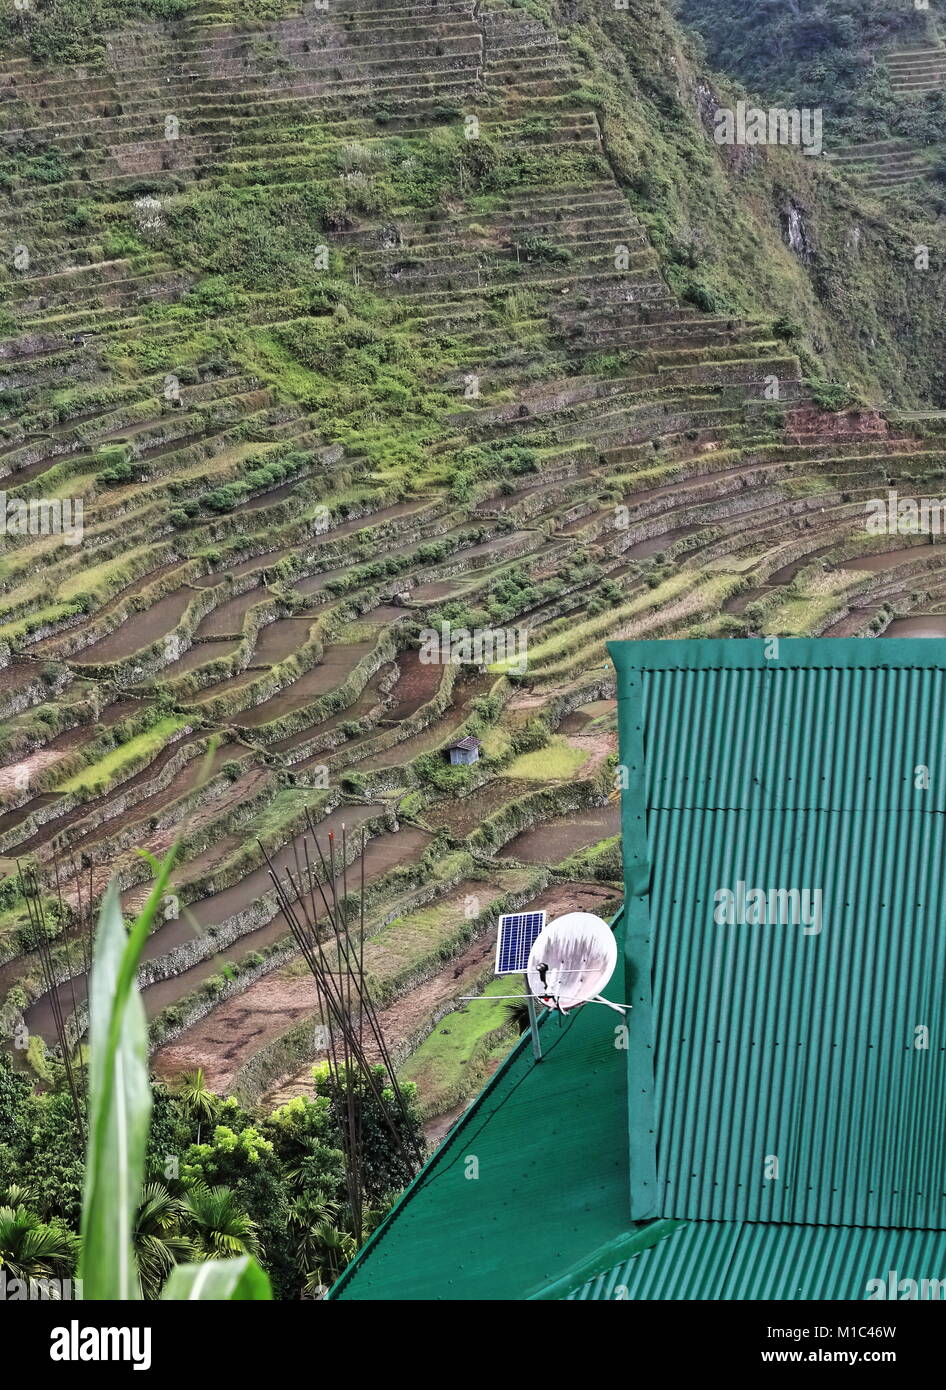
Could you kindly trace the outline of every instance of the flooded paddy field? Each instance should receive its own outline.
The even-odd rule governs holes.
[[[193,581],[194,585],[201,588],[214,587],[227,575],[235,578],[264,571],[273,568],[283,559],[294,552],[294,547],[283,547],[278,549],[270,550],[223,567]]]
[[[104,825],[96,825],[80,838],[72,841],[69,848],[70,856],[81,853],[108,836],[120,834],[132,825],[146,827],[149,821],[164,814],[176,801],[198,790],[205,782],[215,777],[225,763],[246,759],[246,751],[225,742],[211,753],[197,752],[172,778],[166,787],[129,806],[127,810],[115,816]],[[119,787],[122,792],[151,778],[157,769],[154,762],[136,779],[131,779]],[[103,810],[108,798],[102,798]],[[88,805],[82,809],[88,814]],[[172,752],[177,752],[177,748],[172,746]]]
[[[514,859],[523,863],[552,864],[560,862],[579,850],[620,834],[621,828],[621,812],[619,803],[609,803],[601,807],[594,807],[568,814],[551,822],[533,826],[517,835],[498,852],[498,859]]]
[[[889,638],[905,637],[922,638],[946,638],[946,614],[933,614],[927,613],[894,619],[879,636]]]
[[[294,581],[292,587],[298,592],[307,596],[320,592],[334,579],[348,573],[348,567],[342,566],[340,567],[327,569],[301,579]]]
[[[250,1059],[259,1047],[280,1036],[301,1020],[318,1021],[318,1003],[312,978],[299,960],[281,966],[251,984],[241,994],[225,1002],[155,1054],[155,1067],[161,1075],[169,1077],[192,1067],[196,1056],[208,1058],[210,1084],[222,1089],[231,1084],[237,1068]],[[489,881],[466,879],[431,904],[378,929],[368,926],[364,949],[365,968],[374,981],[389,982],[431,950],[435,934],[443,939],[465,931],[470,901],[522,886],[524,872],[506,869]],[[388,1046],[398,1052],[426,1026],[432,1016],[459,993],[476,988],[477,979],[494,954],[495,942],[490,925],[428,976],[397,997],[381,1011],[381,1023]],[[274,1083],[264,1102],[273,1106],[311,1091],[310,1061]]]
[[[249,513],[267,508],[291,496],[299,484],[299,479],[294,479],[288,482],[264,492],[244,503],[239,510]]]
[[[432,830],[446,829],[457,839],[465,838],[480,826],[483,821],[517,798],[540,789],[541,783],[502,777],[461,798],[452,798],[426,807],[423,812],[423,820]]]
[[[623,560],[637,560],[648,559],[665,551],[677,541],[685,538],[703,529],[697,525],[688,525],[669,530],[659,534],[634,543],[621,552]]]
[[[255,667],[264,667],[279,664],[297,652],[308,640],[316,621],[314,617],[278,619],[266,625],[259,631],[251,663]]]
[[[46,771],[84,747],[93,735],[89,723],[82,723],[55,736],[19,760],[0,770],[0,795],[8,795],[29,787],[37,773]],[[131,700],[118,700],[109,705],[99,713],[97,722],[107,729],[138,713],[147,707],[144,703]]]
[[[188,586],[174,591],[146,609],[134,613],[124,620],[112,633],[81,650],[74,659],[77,665],[90,665],[116,663],[127,659],[170,633],[180,621],[188,605],[195,596],[195,591]]]
[[[737,616],[743,615],[748,607],[772,591],[767,585],[756,588],[749,588],[729,597],[722,605],[723,612]]]
[[[183,571],[186,561],[175,560],[152,569],[121,589],[97,611],[97,616],[105,617],[120,607],[128,600],[155,584],[179,571]],[[30,652],[37,655],[55,652],[62,642],[62,634],[54,634],[30,645]],[[135,614],[125,621],[133,621]]]
[[[442,968],[381,1010],[381,1022],[386,1041],[396,1054],[424,1035],[424,1026],[439,1030],[444,1022],[434,1022],[452,1004],[461,1009],[476,1009],[478,1005],[461,1003],[461,994],[478,994],[484,980],[491,978],[496,946],[495,933],[489,928],[449,959]],[[602,912],[614,903],[614,889],[597,883],[565,883],[551,885],[521,904],[524,912],[543,909],[553,918],[567,912]],[[315,1015],[310,982],[291,970],[275,972],[266,998],[253,1002],[258,1012],[263,1013],[264,1005],[274,1009],[277,997],[285,1004],[293,997],[294,1019]],[[265,1106],[284,1105],[296,1095],[311,1095],[311,1062],[277,1083],[264,1096]],[[466,903],[484,891],[497,892],[507,886],[501,881],[468,880],[438,902],[438,909],[448,913],[451,905],[461,914]],[[372,956],[373,940],[365,948],[365,960]],[[376,974],[383,971],[371,958]]]
[[[31,685],[35,684],[39,676],[39,670],[36,665],[29,663],[14,663],[0,669],[0,697],[17,695],[27,690]]]
[[[424,604],[439,602],[458,596],[469,586],[470,580],[464,576],[451,579],[417,584],[411,590],[411,598],[413,602]]]
[[[193,5],[195,26],[148,24],[103,43],[92,81],[125,94],[125,121],[91,97],[80,164],[107,181],[75,218],[55,160],[11,172],[17,238],[35,251],[32,273],[17,279],[0,346],[5,399],[0,450],[14,492],[81,495],[88,515],[83,548],[71,553],[55,538],[10,550],[0,567],[6,631],[0,808],[9,912],[0,915],[0,955],[20,950],[0,980],[40,989],[10,862],[33,855],[51,904],[65,854],[67,910],[117,877],[129,918],[149,893],[142,850],[161,857],[180,838],[181,864],[144,953],[146,973],[188,968],[147,988],[149,1017],[195,993],[211,1012],[160,1053],[159,1073],[204,1066],[210,1085],[224,1090],[262,1045],[314,1009],[312,980],[279,968],[226,999],[203,986],[284,937],[257,834],[282,868],[295,866],[305,806],[352,833],[384,824],[364,853],[368,882],[406,868],[377,895],[377,951],[406,990],[383,1015],[393,1046],[410,1047],[431,1017],[489,974],[497,903],[605,911],[613,887],[565,880],[562,862],[621,833],[617,801],[556,816],[555,809],[608,796],[616,702],[576,703],[614,688],[607,638],[735,636],[755,626],[755,604],[781,628],[871,635],[896,612],[884,636],[946,637],[946,548],[863,530],[865,491],[944,476],[940,427],[913,429],[815,388],[814,367],[745,294],[745,319],[701,312],[613,178],[587,98],[595,61],[537,17],[546,5],[364,4],[347,8],[330,35],[311,33],[314,5],[258,4],[250,27],[230,20],[241,5]],[[152,246],[134,189],[157,178],[181,210],[223,199],[229,181],[260,226],[271,207],[306,206],[311,218],[272,241],[285,277],[188,244],[185,218],[170,217]],[[452,623],[528,634],[534,653],[528,669],[450,679],[413,648],[446,611]],[[69,86],[15,57],[4,91],[27,144],[68,143]],[[132,114],[152,111],[162,54],[194,117],[174,169],[145,169],[158,148],[135,143]],[[477,182],[437,141],[469,82],[501,144],[501,176]],[[469,843],[493,817],[524,825],[526,797],[548,818],[516,833],[497,854]],[[456,770],[439,751],[463,730],[480,739],[477,766]],[[310,284],[309,232],[331,241],[329,279]],[[772,366],[789,387],[782,407],[758,411],[759,386]],[[878,353],[866,399],[892,400],[890,354]],[[842,383],[863,347],[835,342],[825,368]],[[437,179],[406,175],[405,150],[429,145]],[[462,935],[468,896],[487,900],[476,942]],[[29,1028],[49,1037],[53,997],[29,1009]],[[618,855],[583,856],[575,874],[612,873]],[[617,273],[609,247],[634,246],[632,277]],[[113,738],[117,689],[139,692]],[[55,947],[81,946],[75,912]],[[195,630],[164,645],[191,604]],[[396,196],[359,202],[363,178]],[[205,741],[223,735],[203,787]],[[81,975],[60,996],[67,1010],[86,988]],[[429,941],[441,909],[456,934]],[[781,596],[808,566],[817,582]],[[214,233],[213,217],[194,216],[194,234]],[[8,1020],[25,996],[0,993]],[[364,800],[323,812],[343,794]]]
[[[419,650],[409,649],[400,654],[398,661],[400,675],[391,693],[395,703],[383,716],[382,723],[403,721],[409,718],[437,695],[444,669],[438,664],[422,661]]]
[[[846,637],[860,634],[867,630],[872,617],[879,613],[880,604],[876,604],[853,609],[843,617],[825,629],[821,635],[825,637]]]
[[[153,1018],[165,1007],[190,993],[206,979],[217,972],[226,960],[238,962],[254,951],[259,951],[290,934],[290,930],[281,913],[276,911],[265,925],[242,936],[218,955],[209,957],[184,972],[145,988],[143,996],[148,1017]],[[365,881],[369,884],[420,853],[429,841],[429,836],[411,827],[406,827],[395,833],[387,832],[369,840],[365,850]],[[360,855],[348,869],[348,884],[351,892],[357,888],[361,874]],[[277,871],[284,872],[288,868],[295,872],[295,858],[286,852],[279,856]],[[341,897],[344,891],[344,875],[339,871],[335,878],[335,891]],[[320,921],[326,916],[321,896],[316,893],[316,904]],[[255,879],[255,875],[244,881],[247,886]],[[331,903],[330,890],[325,889]],[[249,905],[244,896],[243,905]],[[270,886],[267,872],[266,883]]]
[[[180,838],[182,862],[144,953],[145,973],[188,965],[145,991],[150,1018],[194,995],[211,1013],[160,1053],[159,1073],[200,1066],[221,1090],[272,1036],[313,1011],[313,982],[279,970],[219,1000],[207,982],[285,938],[257,834],[283,869],[295,866],[305,806],[318,808],[323,829],[381,827],[364,854],[368,883],[407,868],[370,901],[378,910],[377,959],[402,972],[405,993],[384,1011],[393,1046],[410,1046],[431,1016],[489,972],[495,931],[485,908],[476,942],[463,935],[467,897],[563,909],[607,903],[610,887],[559,881],[565,858],[620,831],[616,803],[553,818],[553,807],[595,798],[616,741],[613,700],[558,712],[613,685],[603,646],[611,616],[634,635],[738,630],[718,610],[738,582],[790,582],[806,493],[813,494],[807,544],[823,546],[839,490],[837,458],[808,474],[809,447],[783,448],[776,410],[755,424],[750,406],[764,364],[792,354],[753,326],[680,306],[606,166],[578,73],[557,75],[556,36],[538,19],[496,16],[433,22],[418,106],[384,54],[404,36],[362,4],[377,52],[343,53],[356,19],[338,24],[339,53],[305,60],[329,75],[300,91],[306,120],[295,122],[266,19],[234,38],[226,6],[199,6],[236,82],[251,81],[253,119],[202,150],[197,171],[212,189],[234,177],[260,208],[316,181],[335,190],[311,210],[332,243],[332,276],[355,264],[378,311],[364,336],[352,296],[303,282],[254,289],[228,261],[205,286],[177,223],[151,247],[133,237],[117,258],[94,259],[119,205],[94,198],[87,232],[49,217],[59,195],[19,170],[13,200],[44,261],[17,288],[0,352],[10,395],[0,451],[32,494],[46,470],[88,502],[86,546],[72,557],[50,541],[10,557],[2,586],[12,640],[0,690],[8,705],[43,703],[8,720],[9,767],[0,770],[0,831],[13,849],[35,857],[52,901],[53,836],[65,839],[68,908],[87,874],[95,898],[116,875],[129,918],[149,893],[141,848],[160,857]],[[482,199],[449,164],[434,208],[416,179],[398,182],[394,237],[378,207],[337,219],[363,152],[378,166],[404,154],[372,100],[332,104],[352,62],[392,87],[412,143],[444,125],[438,88],[464,90],[468,75],[515,151]],[[510,677],[475,671],[453,686],[412,647],[449,602],[454,621],[553,634],[547,655]],[[455,848],[524,796],[540,800],[550,821],[520,831],[497,857]],[[130,109],[145,111],[154,77],[151,47],[175,49],[175,34],[110,41],[103,73],[129,54]],[[478,767],[456,772],[423,760],[461,731],[478,696],[496,692],[477,713]],[[106,141],[105,177],[135,183],[148,152],[122,142]],[[12,103],[59,141],[59,81],[39,100]],[[146,699],[111,740],[106,703],[128,684]],[[593,247],[634,242],[633,289]],[[191,603],[196,628],[137,669],[142,651],[161,649]],[[489,371],[483,400],[459,395],[467,365]],[[184,166],[161,177],[185,203],[199,192]],[[56,994],[30,1008],[28,1027],[48,1036]],[[38,989],[35,957],[24,951],[7,978]],[[45,78],[14,61],[13,87],[47,91]],[[852,493],[875,466],[850,441]],[[636,529],[619,536],[611,503],[627,496]],[[288,20],[291,44],[309,51],[305,16]],[[556,241],[517,262],[528,230]],[[325,805],[361,787],[374,798],[323,813]],[[204,742],[223,734],[204,789]],[[494,61],[476,74],[476,42],[495,45]],[[68,1010],[86,988],[81,976],[61,989]],[[56,947],[79,946],[80,924],[71,919]],[[932,446],[898,451],[938,469]],[[543,136],[537,140],[530,91],[537,84]],[[791,524],[780,537],[772,520],[784,500]],[[18,950],[19,921],[11,919],[1,943]],[[923,630],[916,612],[889,632]],[[610,872],[611,856],[580,871]],[[80,710],[81,729],[57,733]],[[166,364],[181,388],[167,395]],[[362,336],[364,363],[348,360]],[[758,527],[759,556],[745,554]]]
[[[772,573],[769,577],[769,584],[775,586],[787,585],[794,579],[801,569],[833,553],[834,547],[830,545],[825,545],[817,548],[788,563]],[[849,561],[842,561],[839,567],[848,568],[853,564]]]
[[[378,753],[372,754],[358,763],[359,770],[372,771],[405,765],[420,755],[434,750],[446,741],[468,715],[472,702],[491,688],[495,678],[487,673],[475,673],[468,676],[461,676],[454,685],[451,702],[445,712],[420,731]],[[391,692],[395,700],[400,690],[402,698],[386,711],[378,727],[382,729],[401,722],[415,713],[435,695],[444,669],[440,665],[422,666],[415,651],[401,654],[398,660],[408,677],[404,686],[400,680]],[[376,729],[359,741],[378,736]]]
[[[210,1069],[210,1084],[225,1088],[236,1065],[249,1059],[264,1041],[285,1031],[295,1019],[313,1013],[317,1005],[314,983],[307,971],[288,972],[282,968],[252,983],[247,990],[222,1003],[155,1054],[152,1065],[159,1076],[173,1076],[194,1066],[193,1057],[201,1057]],[[234,946],[171,980],[163,981],[144,991],[149,1018],[196,989],[209,976],[218,973],[225,961],[235,961],[289,934],[280,913],[266,926],[240,939]],[[369,841],[365,853],[365,878],[370,884],[394,868],[417,857],[429,842],[429,836],[411,827],[404,827],[398,832],[385,834]],[[349,871],[349,887],[360,873],[357,862]],[[342,876],[336,876],[337,891],[343,891]]]
[[[419,733],[397,743],[379,753],[370,756],[358,763],[358,770],[363,771],[375,771],[387,768],[404,766],[415,758],[441,746],[450,735],[451,729],[456,727],[457,717],[455,713],[437,720]]]
[[[195,640],[214,637],[238,637],[242,634],[244,618],[251,608],[263,602],[270,596],[263,587],[258,585],[228,600],[203,617],[194,632]]]
[[[266,863],[229,888],[196,902],[160,926],[147,940],[142,956],[143,963],[157,959],[250,908],[273,889]],[[232,946],[181,973],[146,988],[142,993],[151,1017],[218,971],[224,959],[237,961],[288,934],[289,928],[275,908],[266,923],[238,938]],[[407,826],[398,832],[385,832],[368,840],[365,853],[365,883],[373,881],[422,851],[431,838],[424,832]],[[362,823],[377,816],[377,808],[355,806],[334,814],[318,827],[320,834],[334,829],[340,845],[341,823],[356,840]],[[26,1019],[29,1029],[52,1041],[55,1035],[52,997],[47,993],[27,1010]],[[277,873],[296,872],[297,856],[304,857],[306,840],[311,850],[311,834],[301,833],[272,857]],[[67,1011],[84,1001],[88,984],[84,972],[58,987],[60,1003]],[[355,890],[361,879],[358,856],[348,870],[349,891]],[[343,893],[345,877],[340,868],[336,875],[336,893]],[[324,916],[324,905],[317,893],[318,917]],[[243,841],[235,837],[234,849]]]
[[[143,770],[119,783],[103,795],[79,804],[63,814],[45,822],[36,834],[18,843],[16,847],[18,854],[31,854],[48,841],[51,835],[59,835],[76,822],[102,813],[118,795],[126,796],[140,786],[147,783],[160,774],[165,765],[181,753],[181,744],[168,744]],[[196,776],[196,771],[189,762],[161,795],[171,795],[171,789],[181,777]],[[194,761],[204,761],[195,755]],[[148,803],[142,802],[137,805],[143,807]],[[218,749],[218,758],[222,755]]]
[[[395,672],[394,663],[385,663],[368,681],[360,694],[352,704],[323,720],[305,727],[292,735],[268,745],[271,750],[282,754],[291,759],[294,750],[320,734],[331,732],[341,726],[358,720],[366,715],[380,703],[385,697],[382,687],[391,681]],[[369,736],[375,736],[377,729],[372,729]]]
[[[375,641],[370,641],[326,647],[322,661],[276,694],[258,705],[240,712],[235,721],[242,727],[256,728],[302,709],[318,697],[326,694],[340,685],[355,665],[375,649]],[[245,674],[251,679],[259,679],[260,671],[254,670]],[[217,692],[223,687],[212,687]]]
[[[249,667],[243,671],[201,688],[193,696],[189,697],[189,702],[198,708],[209,701],[224,695],[229,695],[237,692],[246,686],[260,679],[261,673],[259,669]]]
[[[937,549],[934,545],[919,545],[898,548],[886,551],[870,553],[845,559],[839,562],[839,568],[864,570],[872,572],[879,572],[908,562],[927,561],[946,555],[946,549]]]
[[[600,700],[581,706],[563,719],[559,726],[559,732],[568,735],[585,735],[603,730],[615,730],[617,721],[617,700]]]
[[[179,658],[161,669],[161,679],[173,679],[205,665],[223,658],[230,658],[238,652],[240,644],[237,640],[218,639],[199,641],[195,640],[190,648]]]
[[[0,815],[0,835],[6,836],[36,812],[54,803],[59,799],[55,793],[44,793],[36,796],[22,806],[13,810],[8,811]]]

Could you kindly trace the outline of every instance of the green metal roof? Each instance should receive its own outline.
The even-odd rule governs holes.
[[[946,932],[941,903],[946,833],[946,641],[778,640],[777,652],[768,641],[662,641],[611,645],[618,672],[621,754],[629,781],[621,803],[626,897],[616,932],[626,968],[610,984],[607,997],[632,1002],[625,1052],[615,1014],[593,1006],[542,1026],[546,1058],[537,1066],[524,1039],[450,1135],[329,1296],[360,1299],[865,1298],[869,1279],[937,1280],[946,1270]],[[820,928],[715,922],[716,893],[741,881],[752,887],[821,890]],[[929,1048],[914,1046],[920,1028],[929,1028]]]
[[[628,1229],[627,1101],[625,1083],[625,1051],[616,1046],[619,1015],[597,1005],[562,1020],[547,1015],[542,1026],[543,1061],[535,1065],[528,1034],[454,1129],[359,1257],[334,1287],[331,1298],[372,1300],[519,1299],[541,1290],[576,1266],[582,1280],[594,1271],[582,1262],[601,1245],[607,1250],[593,1266],[601,1269],[619,1256],[610,1243]],[[623,983],[617,976],[607,995],[618,1000]]]
[[[939,1232],[794,1225],[699,1222],[668,1228],[660,1241],[594,1277],[566,1297],[577,1300],[750,1300],[760,1298],[783,1300],[863,1300],[881,1293],[872,1280],[882,1280],[887,1298],[946,1296],[946,1235]],[[943,1280],[943,1294],[921,1284],[925,1280]],[[915,1292],[904,1282],[909,1279],[917,1285]]]
[[[643,689],[644,715],[651,730],[663,730],[664,737],[648,736],[645,765],[647,804],[664,809],[709,807],[751,810],[913,810],[928,814],[946,812],[946,669],[896,668],[792,667],[789,653],[762,668],[697,667],[647,671]],[[913,770],[920,764],[930,767],[929,788],[917,786]],[[849,646],[847,639],[823,639],[824,646]],[[880,728],[880,741],[866,749],[863,742]],[[914,642],[946,647],[926,638]],[[726,642],[727,649],[751,644]],[[698,660],[705,662],[710,654],[700,651]],[[699,646],[718,648],[721,644],[706,642]]]
[[[943,922],[946,641],[780,640],[774,658],[766,641],[612,643],[618,676],[621,746],[631,782],[623,802],[629,983],[636,1007],[630,1016],[631,1176],[632,1216],[942,1229],[946,1222],[946,932]],[[740,884],[767,890],[818,890],[822,895],[820,921],[794,925],[717,924],[717,892]],[[916,1049],[917,1028],[929,1028],[929,1048]]]

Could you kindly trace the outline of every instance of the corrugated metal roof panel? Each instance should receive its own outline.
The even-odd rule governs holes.
[[[876,1281],[881,1281],[887,1297],[936,1299],[946,1296],[946,1234],[939,1232],[698,1221],[680,1227],[657,1244],[596,1276],[567,1297],[581,1301],[610,1300],[860,1300],[881,1294]]]
[[[941,1115],[946,1087],[946,932],[943,928],[944,839],[941,818],[910,813],[781,812],[772,817],[737,811],[650,812],[648,828],[655,869],[652,894],[655,1105],[661,1216],[938,1227],[946,1210],[946,1125],[929,1125],[930,1115]],[[765,925],[716,923],[716,890],[736,892],[740,881],[766,889],[786,886],[813,890],[805,922]],[[930,1048],[919,1051],[913,1044],[918,1026],[931,1027]],[[782,915],[769,897],[767,916]]]
[[[638,1006],[630,1017],[630,1094],[651,1133],[650,1157],[639,1155],[632,1177],[632,1214],[696,1219],[940,1227],[946,1225],[946,941],[943,917],[946,763],[943,654],[946,644],[920,640],[872,644],[855,641],[781,642],[776,660],[765,657],[766,642],[673,642],[612,645],[619,674],[622,755],[631,770],[623,811],[629,941],[629,983]],[[914,769],[929,767],[931,804],[917,803]],[[718,893],[732,891],[735,922],[717,921]],[[750,888],[763,889],[764,911],[757,925],[744,898]]]
[[[797,669],[773,663],[763,670],[681,670],[649,673],[643,683],[645,722],[650,733],[646,748],[646,791],[648,806],[762,809],[908,809],[930,813],[946,813],[946,670],[897,670]],[[864,744],[869,730],[880,733],[876,743]],[[661,738],[659,730],[673,729],[673,738]],[[917,768],[927,768],[928,777],[917,777]]]

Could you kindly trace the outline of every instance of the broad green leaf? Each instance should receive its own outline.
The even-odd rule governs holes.
[[[163,1301],[227,1301],[246,1300],[265,1301],[273,1299],[268,1276],[251,1256],[176,1266],[169,1277],[162,1294]]]
[[[89,1140],[83,1205],[81,1271],[85,1300],[128,1300],[140,1297],[131,1239],[133,1219],[140,1196],[151,1108],[146,1018],[140,997],[127,978],[127,954],[132,943],[124,927],[116,885],[109,884],[98,923],[90,987]]]
[[[82,1218],[82,1246],[79,1268],[85,1300],[133,1300],[141,1297],[132,1246],[132,1228],[143,1181],[151,1105],[147,1025],[144,1009],[136,985],[136,972],[148,932],[171,873],[174,856],[173,850],[159,867],[148,901],[127,935],[123,922],[117,885],[108,885],[99,916],[89,991],[90,1047],[88,1114],[89,1131]]]
[[[157,874],[145,907],[126,935],[116,884],[109,884],[100,912],[89,991],[90,1024],[89,1133],[82,1220],[82,1248],[79,1271],[86,1300],[133,1300],[142,1297],[132,1246],[133,1221],[141,1198],[151,1106],[147,1020],[136,984],[136,973],[148,932],[170,876],[174,851],[160,865],[148,857]],[[251,1257],[243,1257],[174,1268],[163,1296],[172,1300],[271,1300],[269,1277]]]

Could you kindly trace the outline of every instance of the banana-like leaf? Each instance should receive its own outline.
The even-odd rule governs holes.
[[[89,990],[90,1048],[88,1113],[89,1133],[83,1201],[79,1271],[85,1300],[133,1300],[142,1297],[132,1247],[133,1224],[142,1186],[151,1107],[146,1016],[136,985],[136,974],[143,946],[172,869],[173,851],[159,867],[148,901],[128,934],[125,930],[116,883],[109,884],[100,910]]]
[[[89,994],[90,1019],[89,1134],[82,1216],[82,1246],[79,1271],[86,1300],[133,1300],[142,1297],[132,1244],[133,1221],[141,1198],[151,1107],[147,1022],[135,979],[142,951],[171,872],[174,856],[173,850],[160,865],[150,860],[156,872],[153,888],[141,913],[126,935],[116,884],[110,884],[103,901],[97,930]],[[162,1297],[173,1300],[271,1300],[270,1279],[252,1257],[242,1257],[175,1267]]]
[[[269,1278],[252,1257],[242,1256],[230,1259],[206,1261],[200,1263],[176,1266],[169,1277],[162,1294],[162,1301],[225,1301],[244,1300],[267,1301],[272,1299]]]
[[[126,983],[122,967],[130,944],[123,922],[117,890],[113,882],[107,890],[98,925],[90,987],[89,1140],[83,1207],[81,1273],[85,1300],[127,1300],[141,1297],[131,1242],[132,1225],[140,1194],[151,1108],[147,1029],[143,1005],[136,989],[119,991]]]

